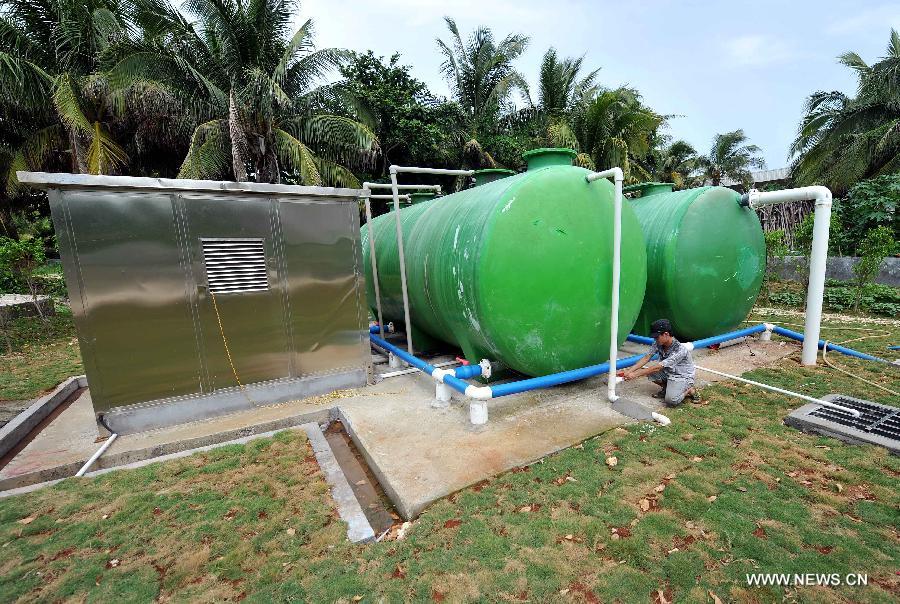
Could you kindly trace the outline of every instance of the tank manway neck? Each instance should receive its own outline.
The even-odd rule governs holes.
[[[512,170],[499,168],[488,168],[474,171],[475,186],[478,186],[499,180],[516,174],[516,172]]]
[[[528,171],[534,170],[546,167],[562,165],[567,166],[571,166],[574,159],[577,155],[576,151],[566,148],[539,148],[525,152],[522,157],[526,162]]]
[[[672,192],[674,187],[674,183],[648,182],[627,186],[623,190],[623,192],[631,192],[638,191],[641,193],[641,197],[645,197],[656,194]]]

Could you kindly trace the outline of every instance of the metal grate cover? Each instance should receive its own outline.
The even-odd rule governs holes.
[[[225,294],[264,291],[269,289],[265,252],[262,239],[201,239],[208,286],[210,291],[217,294]]]
[[[854,417],[841,411],[814,404],[808,404],[794,411],[785,419],[785,423],[802,430],[833,437],[857,444],[874,444],[886,447],[895,455],[900,455],[900,408],[893,407],[837,394],[823,396],[823,400],[860,411],[860,417]]]

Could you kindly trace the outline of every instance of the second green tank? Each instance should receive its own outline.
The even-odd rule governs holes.
[[[570,165],[575,152],[567,150],[537,150],[525,155],[529,170],[518,175],[491,173],[503,177],[466,190],[400,209],[413,333],[421,348],[426,336],[459,346],[471,362],[486,358],[502,363],[522,373],[537,376],[607,361],[609,344],[613,186],[609,181],[586,182],[587,170]],[[639,313],[646,280],[646,252],[641,230],[633,211],[626,204],[622,217],[622,267],[619,320],[619,341],[623,341]],[[403,310],[394,212],[373,219],[381,299],[385,320],[403,321]],[[375,302],[368,242],[369,234],[364,226],[362,246],[370,306]]]
[[[642,226],[647,246],[647,288],[642,309],[634,328],[635,333],[647,336],[651,322],[662,317],[670,320],[679,338],[688,341],[725,333],[739,326],[751,310],[758,295],[764,274],[766,253],[762,228],[755,211],[739,205],[740,195],[731,189],[720,187],[704,187],[672,192],[672,184],[644,183],[626,188],[626,191],[641,191],[641,196],[629,202]]]

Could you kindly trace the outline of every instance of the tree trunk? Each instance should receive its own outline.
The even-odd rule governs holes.
[[[248,180],[246,169],[246,142],[244,130],[239,116],[232,89],[229,93],[229,132],[231,140],[232,160],[232,164],[235,180],[238,182],[243,182]]]

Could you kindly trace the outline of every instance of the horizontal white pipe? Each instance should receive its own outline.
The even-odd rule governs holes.
[[[118,435],[117,433],[113,433],[107,440],[80,469],[75,476],[79,477],[83,476],[113,443],[117,439]]]
[[[379,200],[392,200],[394,199],[393,195],[389,194],[374,194],[369,196],[370,199]],[[398,195],[399,200],[409,201],[411,199],[410,195],[404,195]]]
[[[755,208],[767,205],[797,201],[815,201],[817,205],[823,204],[831,205],[832,201],[832,193],[827,187],[821,186],[810,186],[804,187],[774,191],[769,191],[763,192],[752,190],[747,194],[750,207]]]
[[[441,191],[441,185],[415,184],[397,184],[397,190],[430,190]],[[391,189],[392,185],[389,183],[377,183],[363,182],[363,189]]]
[[[623,180],[623,174],[621,169],[617,167],[616,167],[600,172],[594,172],[586,176],[587,182],[593,182],[597,180],[610,178]]]
[[[743,382],[765,389],[801,399],[827,407],[833,408],[848,413],[854,417],[859,417],[861,412],[852,409],[798,393],[790,391],[766,384],[750,380],[737,376],[721,372],[695,365],[696,369],[731,379]]]
[[[442,169],[404,166],[398,166],[392,165],[389,169],[390,174],[407,173],[434,174],[441,175],[470,176],[474,175],[475,170],[464,170]]]
[[[377,378],[383,379],[403,375],[412,374],[410,373],[420,372],[419,368],[410,368],[402,370],[380,374],[376,374]],[[457,361],[451,361],[432,365],[439,368],[458,365],[461,364]]]

